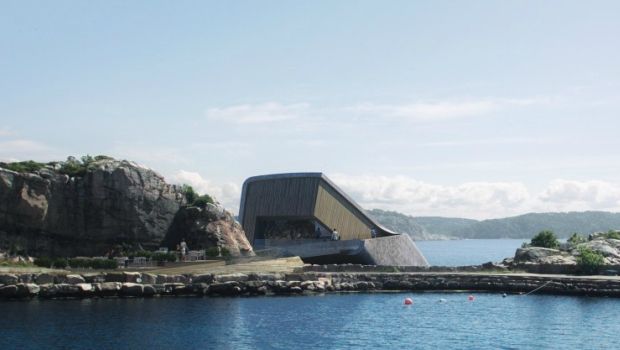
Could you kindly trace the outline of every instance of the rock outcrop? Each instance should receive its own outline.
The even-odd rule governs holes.
[[[221,253],[222,247],[233,256],[241,256],[254,255],[252,248],[246,237],[241,225],[235,221],[231,213],[227,211],[219,205],[211,204],[207,204],[205,208],[193,207],[182,208],[177,214],[162,244],[172,249],[184,238],[190,249],[208,249],[213,247],[218,248]]]
[[[579,258],[582,249],[587,249],[602,256],[602,263],[601,270],[611,270],[615,271],[620,265],[620,240],[608,238],[601,236],[594,236],[591,240],[583,243],[574,244],[564,243],[560,245],[560,249],[553,249],[538,247],[518,248],[513,259],[504,259],[503,264],[509,268],[538,273],[580,273]]]
[[[163,177],[152,170],[129,161],[112,159],[108,157],[97,157],[86,163],[75,162],[82,167],[71,177],[63,169],[68,163],[49,163],[29,172],[18,172],[9,170],[0,165],[0,251],[15,251],[34,256],[101,256],[113,248],[154,250],[159,247],[169,231],[173,221],[181,221],[172,232],[174,237],[197,238],[191,249],[216,245],[225,247],[234,255],[252,251],[242,230],[230,213],[221,210],[186,208],[186,197],[181,187],[166,183]],[[192,225],[183,218],[198,221]]]

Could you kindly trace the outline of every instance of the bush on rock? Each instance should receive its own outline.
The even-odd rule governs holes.
[[[553,249],[557,249],[559,246],[559,242],[556,236],[553,231],[546,230],[540,232],[535,236],[531,240],[530,245],[534,247],[540,247]]]

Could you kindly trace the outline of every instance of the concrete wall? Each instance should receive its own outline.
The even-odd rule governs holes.
[[[321,264],[342,264],[346,263],[387,266],[428,266],[428,263],[422,254],[408,235],[398,235],[396,236],[380,237],[375,239],[334,241],[315,241],[307,240],[302,242],[292,241],[283,242],[278,245],[277,241],[271,241],[269,245],[275,255],[298,256],[306,263]]]
[[[371,264],[383,266],[429,266],[428,262],[419,250],[409,235],[403,234],[373,239],[364,240],[363,254],[367,256],[367,261],[372,261]]]

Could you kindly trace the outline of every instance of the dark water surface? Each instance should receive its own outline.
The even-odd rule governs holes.
[[[538,295],[502,297],[498,294],[477,294],[475,301],[469,302],[465,293],[379,293],[375,294],[336,294],[300,297],[207,298],[111,299],[64,300],[54,301],[0,302],[0,349],[292,349],[380,349],[608,349],[617,349],[620,338],[620,301],[614,299],[547,296]],[[405,307],[401,304],[406,296],[414,298],[414,305]]]

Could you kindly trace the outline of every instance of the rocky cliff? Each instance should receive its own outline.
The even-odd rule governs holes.
[[[74,160],[71,164],[64,162],[48,163],[26,171],[13,171],[6,168],[16,168],[0,163],[0,250],[12,250],[31,255],[69,256],[82,255],[103,255],[111,249],[121,247],[128,249],[155,249],[159,247],[179,212],[186,210],[186,198],[180,186],[167,184],[162,176],[151,170],[129,161],[112,159],[108,157],[98,157],[83,163]],[[207,226],[216,233],[219,227],[234,226],[234,220],[230,217],[210,217]],[[237,246],[246,244],[245,236],[233,231],[234,238],[223,237],[212,244]],[[239,252],[239,248],[229,249],[231,253]],[[219,229],[225,236],[230,231]],[[193,248],[209,248],[195,244]],[[220,223],[211,225],[211,221]]]
[[[183,208],[178,211],[166,236],[161,245],[174,249],[179,242],[184,239],[190,249],[216,247],[225,248],[227,252],[234,256],[253,255],[253,251],[240,224],[235,221],[231,213],[225,210],[220,205],[208,204],[203,208],[197,207],[191,207]]]

